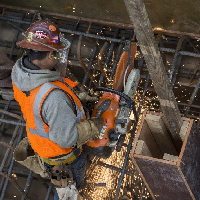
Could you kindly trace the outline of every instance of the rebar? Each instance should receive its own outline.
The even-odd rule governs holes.
[[[107,164],[100,161],[98,161],[97,164],[110,169],[120,172],[122,171],[122,169],[114,166],[112,165]],[[125,171],[124,173],[130,176],[134,175],[130,172],[126,170]]]
[[[8,148],[6,151],[6,154],[5,152],[4,157],[0,167],[0,171],[2,171],[5,164],[7,160],[11,149]],[[16,126],[16,127],[13,134],[11,139],[9,143],[9,146],[13,146],[15,139],[18,133],[19,127],[20,126]]]
[[[124,45],[122,42],[120,45],[119,43],[119,47],[117,52],[116,57],[114,61],[114,62],[111,73],[110,77],[111,81],[114,77],[115,73],[119,60],[122,53],[122,52]],[[122,41],[124,38],[125,37],[122,37]]]
[[[103,56],[108,45],[108,44],[109,43],[105,42],[101,49],[99,54],[98,57],[98,66],[101,72],[101,75],[99,81],[99,85],[100,87],[103,80],[103,75],[107,80],[107,75],[103,66],[102,63]]]
[[[31,170],[30,169],[29,173],[26,183],[24,190],[24,192],[27,196],[29,191],[29,190],[31,186],[32,177],[32,173],[33,174]],[[26,199],[25,198],[24,194],[21,199],[22,200]]]
[[[184,41],[185,40],[189,37],[185,35],[181,37],[178,42],[175,54],[174,53],[174,58],[172,64],[169,75],[169,79],[171,82],[172,78],[176,65],[177,59],[179,54],[179,50],[180,50]]]
[[[9,112],[5,110],[0,109],[0,113],[3,113],[4,114],[12,117],[20,120],[25,122],[24,118],[16,114]]]
[[[13,54],[16,44],[17,41],[20,33],[20,30],[17,30],[17,31],[13,40],[13,42],[9,55],[9,59],[12,59]],[[21,19],[22,21],[25,15],[23,12],[21,15]],[[21,27],[22,24],[20,22],[19,27],[20,29]]]
[[[105,64],[104,65],[104,69],[109,67],[108,66],[108,65],[111,57],[113,53],[115,43],[113,42],[111,42],[111,43],[108,54],[106,58]],[[104,76],[107,80],[108,83],[109,79],[107,73],[105,77],[104,73],[102,73],[100,77],[99,83],[101,83],[103,80],[103,74]],[[119,34],[119,29],[117,28],[116,27],[115,32],[113,38],[117,38],[118,32]]]
[[[200,79],[199,79],[197,84],[196,85],[195,89],[194,90],[188,103],[188,105],[184,113],[184,115],[187,115],[189,111],[190,107],[194,100],[196,96],[200,86]]]
[[[79,35],[82,37],[84,36],[88,38],[95,38],[96,42],[91,56],[89,62],[88,66],[83,66],[88,68],[89,74],[86,72],[82,83],[85,85],[88,76],[92,76],[94,75],[91,70],[92,66],[98,47],[97,43],[101,40],[112,42],[114,46],[115,42],[119,43],[119,46],[117,54],[115,58],[110,77],[110,79],[113,79],[118,61],[120,57],[124,44],[131,39],[125,39],[122,35],[121,39],[118,39],[110,37],[105,37],[98,34],[92,34],[87,32],[85,33],[79,31],[73,30],[73,31],[66,29],[60,29],[65,33],[69,33],[73,35]],[[196,48],[197,53],[187,51],[183,50],[184,48],[182,43],[182,50],[175,51],[176,49],[160,47],[159,50],[165,52],[174,53],[174,59],[176,62],[174,61],[173,66],[178,67],[180,66],[182,59],[181,61],[182,56],[200,57],[199,53]],[[124,160],[124,164],[122,169],[114,166],[103,163],[97,162],[97,164],[113,169],[117,171],[121,172],[120,179],[118,180],[117,193],[118,193],[122,183],[124,174],[132,175],[130,174],[132,173],[124,169],[127,165],[128,161],[127,157],[129,154],[127,150],[127,153]],[[191,97],[191,101],[187,104],[182,103],[178,103],[179,106],[185,106],[188,111],[185,116],[193,118],[199,117],[197,112],[196,116],[188,115],[188,112],[193,112],[190,108],[200,108],[198,105],[193,105],[194,101],[194,97],[197,95],[198,87],[198,83]],[[140,103],[137,110],[138,115],[141,111],[150,78],[148,73],[146,76],[146,82],[143,88],[143,92],[141,96]],[[50,194],[54,194],[52,190],[53,186],[50,182],[50,186],[40,177],[41,183],[46,187],[48,186],[47,196],[46,194],[45,200],[49,199]],[[4,125],[7,124],[11,124],[25,126],[25,123],[21,123],[1,118],[0,124]],[[0,19],[28,25],[32,23],[32,22],[18,20],[9,18],[10,20],[6,17],[2,18],[0,16]],[[172,80],[175,84],[176,75],[182,75],[182,70],[178,71],[178,68],[175,68],[172,76]],[[17,119],[23,119],[16,114],[16,116],[11,113],[7,111],[0,111],[5,115],[6,114]],[[1,141],[0,143],[11,150],[13,149],[13,146],[9,146],[9,144]],[[10,70],[12,67],[1,66],[0,69],[6,69]],[[28,175],[28,170],[24,170],[23,174],[23,169],[21,174]],[[141,69],[143,65],[143,61],[141,58],[139,68]],[[9,45],[11,48],[11,43],[0,43],[0,45]],[[198,73],[194,74],[193,78],[200,78]],[[174,40],[169,44],[177,44],[178,40]],[[129,142],[127,149],[129,152],[131,147]],[[114,49],[109,51],[111,56],[114,50]],[[12,168],[12,173],[14,173],[16,169]],[[92,28],[92,23],[90,23],[89,28]],[[188,77],[190,77],[192,73],[188,73]],[[130,140],[134,134],[133,131]],[[103,66],[106,68],[108,64]],[[28,176],[27,183],[30,177]],[[80,60],[82,59],[80,53]],[[32,175],[39,177],[39,175]],[[8,168],[4,167],[3,170]],[[144,74],[147,71],[143,71]],[[10,165],[8,170],[10,171]],[[107,55],[107,60],[109,60],[108,57]],[[193,45],[194,50],[195,46]],[[104,186],[104,183],[101,184]],[[102,30],[102,26],[101,28],[100,30]],[[23,31],[22,29],[19,31]],[[70,37],[73,38],[73,36]],[[96,78],[93,79],[96,80]],[[109,72],[111,71],[106,71]],[[154,100],[157,101],[159,100]],[[97,185],[98,187],[98,182]]]
[[[14,151],[15,147],[3,141],[1,141],[0,144],[5,147],[9,149]],[[5,156],[4,155],[4,157],[5,157]],[[0,169],[0,171],[1,171],[1,170]]]
[[[200,57],[200,54],[199,53],[195,53],[187,51],[180,51],[179,50],[178,55],[182,55],[196,57]],[[171,48],[169,48],[159,47],[159,50],[165,52],[172,53],[176,53],[176,50]]]
[[[54,185],[50,182],[48,190],[46,195],[45,200],[49,200],[50,195],[52,191],[53,186]]]
[[[0,200],[3,200],[4,198],[8,183],[8,179],[6,179],[4,183],[0,198]],[[25,128],[21,126],[19,132],[19,134],[17,139],[17,143],[18,145],[21,140],[24,129]],[[7,173],[8,177],[11,175],[13,166],[15,161],[14,158],[12,158],[11,163],[8,170],[8,175]]]
[[[5,173],[0,171],[0,175],[1,175],[7,179],[5,180],[9,180],[17,189],[22,195],[24,198],[24,199],[29,200],[30,200],[26,195],[26,194],[16,181],[14,178],[6,174]],[[3,193],[2,192],[1,197],[3,194],[3,197],[0,198],[0,199],[4,200],[4,196]]]
[[[32,22],[27,21],[23,20],[16,19],[3,16],[0,16],[0,20],[10,21],[11,22],[15,22],[21,24],[26,24],[30,25]]]
[[[130,137],[126,153],[122,169],[118,183],[116,191],[115,200],[118,200],[119,192],[119,191],[121,187],[122,182],[124,177],[125,171],[127,165],[128,159],[130,152],[130,151],[132,147],[132,143],[134,138],[135,132],[137,125],[137,120],[134,124],[131,134],[131,137]]]
[[[177,64],[175,67],[175,68],[172,80],[172,86],[176,85],[175,84],[178,72],[181,66],[181,63],[183,55],[179,55],[178,57]],[[186,40],[185,40],[182,45],[182,50],[185,50],[187,42]]]
[[[11,124],[15,125],[26,126],[26,123],[23,123],[9,120],[1,119],[0,118],[0,122]]]
[[[85,33],[77,31],[74,31],[66,29],[60,28],[61,32],[63,32],[77,35],[81,35],[87,37],[98,39],[105,40],[113,42],[122,43],[124,43],[127,42],[120,39],[115,39],[110,37],[100,36],[89,33]]]
[[[94,76],[93,75],[85,65],[81,57],[81,48],[82,34],[81,36],[80,34],[79,39],[77,50],[77,54],[80,62],[80,64],[84,70],[88,75],[91,80],[92,80],[94,85],[97,86],[98,86],[97,82]]]
[[[7,110],[9,106],[11,101],[7,101],[6,106],[5,104],[4,111],[6,111]],[[2,126],[0,130],[0,138],[1,140],[3,128],[4,126],[3,127],[2,122],[0,122],[0,126],[1,124]],[[0,120],[2,120],[4,118],[5,114],[3,113],[1,116]]]
[[[96,53],[96,52],[98,48],[99,39],[97,39],[95,43],[95,45],[93,49],[91,57],[90,57],[88,65],[88,69],[91,70],[93,61],[95,57]],[[84,86],[85,85],[88,78],[88,74],[86,73],[83,79],[82,85]],[[103,27],[102,26],[97,34],[99,35],[101,32]]]

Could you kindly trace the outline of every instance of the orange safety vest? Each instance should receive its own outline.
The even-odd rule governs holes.
[[[75,87],[78,84],[66,78],[65,77],[64,81],[58,81],[48,82],[34,89],[29,92],[23,92],[20,90],[13,84],[14,94],[15,99],[19,102],[22,112],[26,121],[26,126],[27,136],[29,140],[34,151],[38,153],[42,158],[48,158],[57,156],[70,153],[73,148],[62,148],[56,143],[52,142],[49,138],[49,127],[43,120],[41,114],[41,109],[45,99],[49,94],[49,93],[55,89],[60,89],[64,91],[68,96],[76,108],[76,122],[82,121],[86,119],[85,113],[82,105],[79,99],[72,90],[71,88]]]

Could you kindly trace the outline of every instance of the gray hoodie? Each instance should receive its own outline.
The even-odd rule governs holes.
[[[42,117],[45,123],[49,125],[49,134],[50,140],[56,143],[63,148],[67,148],[72,147],[76,143],[78,135],[77,129],[75,125],[76,121],[76,117],[73,111],[74,108],[71,101],[63,91],[59,90],[53,90],[48,96],[44,102],[42,109]],[[60,76],[60,72],[56,71],[47,70],[35,70],[27,69],[24,65],[24,59],[23,57],[17,61],[13,69],[11,74],[12,80],[16,87],[22,91],[29,91],[47,82],[59,80]]]

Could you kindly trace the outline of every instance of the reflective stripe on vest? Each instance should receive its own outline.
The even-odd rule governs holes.
[[[42,120],[41,120],[39,111],[41,103],[42,100],[48,91],[53,88],[57,88],[62,90],[64,93],[65,91],[61,89],[61,88],[54,84],[47,82],[49,83],[44,83],[40,89],[39,90],[35,98],[34,103],[33,109],[35,122],[37,129],[38,130],[33,129],[29,127],[30,134],[31,133],[37,135],[38,135],[44,138],[49,139],[49,132],[45,132],[44,126]],[[83,117],[85,113],[82,105],[81,107],[81,111],[79,108],[75,101],[74,101],[76,108],[77,114],[76,118],[76,122],[80,122]],[[70,97],[69,99],[71,100]]]
[[[77,112],[76,120],[76,124],[77,123],[81,121],[82,118],[83,120],[83,117],[85,114],[83,106],[81,106],[81,111],[80,111],[78,106],[75,102],[76,108],[76,110],[80,112]],[[66,85],[68,87],[73,91],[73,89],[69,84],[62,80],[64,79],[60,78],[59,81]]]

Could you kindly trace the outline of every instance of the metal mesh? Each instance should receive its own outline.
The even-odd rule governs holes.
[[[123,49],[127,43],[136,42],[133,30],[127,29],[124,27],[116,27],[100,25],[86,22],[65,20],[59,20],[55,18],[41,14],[42,19],[48,18],[58,24],[65,36],[71,43],[68,59],[68,67],[66,70],[66,76],[73,80],[79,82],[78,86],[81,91],[85,91],[95,86],[102,86],[111,87],[116,67]],[[0,99],[0,141],[1,145],[0,162],[0,200],[22,199],[41,200],[48,200],[53,196],[54,186],[50,183],[48,179],[44,179],[25,168],[14,161],[12,154],[13,149],[26,134],[25,129],[25,122],[23,121],[18,103],[13,100],[8,100]],[[152,199],[130,158],[129,154],[134,140],[134,136],[138,126],[135,121],[132,133],[127,135],[124,143],[121,152],[114,151],[113,155],[108,159],[102,159],[95,157],[90,157],[90,166],[87,172],[87,183],[81,194],[87,199]],[[198,39],[186,37],[174,36],[160,33],[155,35],[157,41],[159,46],[166,69],[168,75],[182,116],[193,118],[199,123],[200,108],[199,101],[200,96],[199,87],[200,82],[199,65],[199,60]],[[135,96],[136,108],[139,117],[144,109],[152,111],[161,112],[159,102],[148,72],[144,59],[138,46],[138,50],[134,65],[141,71],[141,79]],[[5,11],[1,10],[0,23],[11,22],[10,28],[17,27],[21,28],[25,30],[35,19],[35,15],[31,15],[27,13],[20,14],[13,11]],[[0,38],[0,46],[9,49],[9,58],[15,61],[21,54],[20,49],[14,45],[19,38],[20,29],[17,28],[15,36],[12,43],[8,41],[4,38]],[[6,91],[0,88],[0,94],[13,95],[12,91]],[[7,69],[3,65],[0,69]]]

